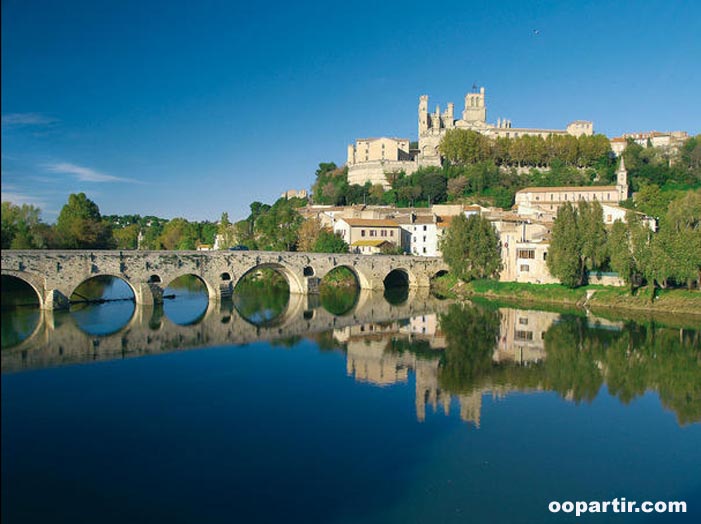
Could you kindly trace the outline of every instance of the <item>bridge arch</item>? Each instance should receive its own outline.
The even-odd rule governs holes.
[[[13,278],[27,285],[35,292],[38,302],[39,307],[43,309],[44,303],[44,293],[43,286],[39,281],[39,279],[34,277],[28,273],[24,272],[3,269],[0,276],[4,277]]]
[[[164,279],[163,277],[161,286],[165,289],[170,286],[173,282],[181,277],[190,276],[194,277],[202,283],[207,291],[209,301],[215,301],[217,297],[216,287],[201,275],[190,271],[183,271],[173,274],[169,274]]]
[[[318,276],[323,280],[324,277],[333,271],[338,269],[343,268],[350,270],[353,274],[358,284],[361,289],[372,289],[372,283],[371,279],[363,272],[358,269],[357,266],[350,264],[337,264]]]
[[[263,269],[271,269],[284,276],[288,284],[290,294],[304,294],[304,287],[299,277],[294,270],[289,267],[279,263],[273,262],[265,262],[263,263],[259,263],[247,269],[237,278],[233,288],[235,289],[242,280],[253,272]]]
[[[413,273],[407,269],[402,267],[392,269],[383,277],[383,284],[385,289],[391,287],[401,287],[405,286],[410,287],[414,287],[418,285],[417,279]]]
[[[129,278],[129,277],[123,274],[103,273],[101,273],[89,276],[88,278],[81,279],[77,284],[73,284],[69,289],[69,293],[66,297],[70,300],[71,298],[82,285],[93,280],[101,278],[112,278],[123,282],[127,285],[136,301],[138,291]]]

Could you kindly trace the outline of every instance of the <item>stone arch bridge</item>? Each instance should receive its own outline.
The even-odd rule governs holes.
[[[319,282],[330,271],[339,267],[346,267],[354,273],[362,290],[384,290],[385,280],[391,273],[399,273],[412,288],[429,287],[431,278],[448,269],[442,259],[435,257],[394,256],[281,252],[235,251],[102,251],[7,250],[2,252],[2,274],[18,278],[29,284],[38,294],[41,309],[58,309],[67,307],[74,291],[85,281],[98,276],[113,276],[123,279],[132,289],[137,304],[148,305],[162,302],[164,288],[176,278],[186,275],[193,275],[199,278],[207,288],[210,301],[217,301],[230,296],[239,280],[249,273],[264,268],[271,268],[283,274],[287,280],[292,294],[318,294]]]

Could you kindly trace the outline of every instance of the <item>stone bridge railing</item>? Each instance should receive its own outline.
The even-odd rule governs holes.
[[[390,273],[397,272],[406,278],[409,286],[414,288],[429,287],[431,278],[448,269],[443,261],[436,257],[395,256],[282,252],[228,251],[91,251],[7,250],[2,252],[2,274],[18,278],[29,284],[38,294],[41,309],[67,308],[71,296],[79,285],[93,277],[107,275],[123,279],[132,289],[137,304],[150,305],[161,302],[164,288],[171,282],[182,275],[193,275],[201,279],[208,291],[210,301],[217,301],[231,294],[238,281],[252,271],[264,268],[274,269],[286,277],[292,294],[310,294],[318,292],[319,281],[330,271],[339,267],[346,267],[355,274],[361,289],[372,290],[383,290],[385,280]]]

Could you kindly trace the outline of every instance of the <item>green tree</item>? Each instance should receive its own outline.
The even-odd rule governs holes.
[[[105,249],[114,247],[114,242],[111,225],[102,220],[98,206],[83,193],[69,195],[68,202],[62,209],[57,220],[56,229],[60,236],[63,247],[71,249]]]
[[[439,150],[442,156],[450,163],[462,165],[470,164],[486,160],[490,154],[490,142],[488,138],[482,134],[471,130],[457,129],[451,129],[446,132],[439,145]]]
[[[472,215],[468,218],[461,214],[453,218],[449,227],[440,242],[440,247],[445,261],[456,276],[465,281],[484,278],[496,278],[501,270],[501,264],[499,238],[492,224],[485,218],[479,215]]]
[[[227,249],[235,245],[235,233],[233,225],[230,221],[227,212],[223,212],[217,227],[217,234],[220,240],[219,245],[219,249]]]
[[[663,280],[671,279],[680,284],[686,284],[690,289],[694,283],[698,284],[701,278],[701,189],[693,192],[688,192],[682,197],[671,202],[667,213],[653,244],[653,252],[654,264]]]
[[[301,223],[299,230],[299,239],[297,247],[298,250],[304,252],[310,252],[314,251],[316,243],[322,230],[321,221],[317,218],[310,218]]]
[[[297,246],[299,228],[303,220],[302,216],[292,206],[286,199],[280,198],[272,207],[262,214],[255,220],[254,227],[255,239],[259,249],[281,251],[293,251]]]
[[[314,245],[314,252],[321,253],[347,253],[349,249],[348,245],[339,234],[336,234],[327,229],[322,229],[319,233],[318,237]]]
[[[161,234],[158,239],[161,249],[170,250],[195,250],[198,241],[197,226],[183,218],[174,218],[165,225]]]
[[[570,287],[576,287],[582,284],[584,276],[584,265],[582,257],[582,247],[576,209],[568,202],[567,202],[559,208],[553,225],[551,242],[546,263],[551,274],[560,280],[563,285]]]
[[[116,246],[119,249],[137,249],[138,245],[139,228],[138,224],[130,224],[126,226],[112,230]]]
[[[578,218],[579,224],[578,232],[581,237],[581,255],[587,269],[590,270],[602,267],[607,258],[607,234],[603,219],[603,210],[601,205],[597,200],[590,203],[582,200],[579,204]]]
[[[16,205],[9,202],[2,202],[2,249],[34,249],[47,247],[45,235],[41,233],[49,227],[42,223],[40,217],[41,211],[38,207],[26,204]]]

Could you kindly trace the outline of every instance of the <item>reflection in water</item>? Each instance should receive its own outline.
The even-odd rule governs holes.
[[[107,335],[118,332],[127,325],[133,314],[135,309],[133,292],[127,283],[121,279],[109,276],[98,276],[84,282],[76,289],[71,297],[70,311],[76,323],[81,330],[92,335]],[[88,302],[82,301],[107,301],[100,307],[95,307]]]
[[[172,322],[179,325],[194,325],[201,321],[207,310],[209,300],[207,288],[201,279],[193,275],[184,275],[175,279],[168,285],[164,291],[164,304],[163,306],[165,313]]]
[[[274,324],[285,311],[290,300],[289,286],[284,276],[271,269],[266,268],[250,273],[242,278],[235,288],[232,299],[238,313],[252,324],[261,326]]]
[[[29,337],[38,328],[41,316],[38,307],[21,307],[14,309],[3,308],[0,312],[1,316],[2,328],[0,331],[1,335],[2,348],[9,348],[17,345]]]
[[[314,340],[320,349],[340,349],[346,353],[347,372],[357,380],[383,386],[406,381],[415,374],[417,419],[425,420],[427,405],[449,412],[452,400],[459,402],[461,418],[480,426],[482,396],[486,393],[499,398],[513,391],[553,391],[571,402],[591,402],[600,394],[603,385],[624,404],[650,390],[657,392],[664,406],[674,411],[680,424],[701,421],[701,337],[697,329],[680,329],[540,311],[500,308],[486,304],[455,304],[428,297],[414,298],[397,307],[376,294],[362,293],[351,312],[340,317],[319,306],[318,300],[281,291],[267,293],[255,285],[239,289],[234,303],[209,304],[191,325],[179,325],[170,313],[164,317],[162,308],[137,308],[133,315],[117,315],[121,302],[87,306],[70,314],[45,312],[39,329],[33,329],[39,312],[20,308],[3,314],[3,371],[98,359],[115,358],[214,345],[241,344],[262,340],[289,347],[297,346],[302,337]],[[34,332],[30,339],[17,343]]]
[[[389,304],[381,294],[362,292],[352,309],[342,316],[332,315],[314,296],[286,295],[284,310],[271,322],[254,325],[230,302],[209,304],[199,323],[176,325],[160,307],[136,307],[126,326],[112,334],[96,336],[81,330],[74,313],[41,311],[38,326],[23,342],[2,349],[3,521],[42,522],[228,522],[232,519],[244,522],[481,522],[517,524],[561,521],[562,514],[548,521],[547,502],[575,497],[594,500],[622,494],[642,500],[688,500],[698,523],[697,498],[701,424],[682,425],[701,421],[701,356],[699,331],[546,312],[442,301],[414,293],[400,305]],[[24,370],[209,347],[207,351],[29,372]],[[28,328],[22,324],[22,307],[3,317],[3,341]],[[256,305],[264,311],[279,309],[280,297],[271,296]],[[104,333],[119,325],[108,315],[101,315]],[[245,313],[257,318],[252,297]],[[622,406],[647,392],[631,410]],[[104,304],[85,306],[85,311],[106,309]],[[659,401],[677,417],[663,412]]]

